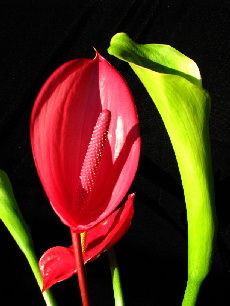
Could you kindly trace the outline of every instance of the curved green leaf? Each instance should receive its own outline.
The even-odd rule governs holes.
[[[199,69],[195,62],[174,48],[168,45],[158,44],[138,44],[133,41],[127,34],[123,33],[118,33],[111,39],[110,46],[108,49],[108,53],[117,57],[129,63],[133,63],[142,67],[147,68],[151,70],[156,72],[177,75],[181,76],[196,85],[202,87],[202,83]]]
[[[13,193],[13,189],[12,188],[11,183],[7,175],[4,171],[0,170],[0,218],[8,229],[22,251],[25,253],[31,248],[33,244],[32,239],[29,228],[24,220],[22,215],[20,211]]]
[[[108,52],[113,55],[123,60],[128,62],[145,87],[155,104],[161,116],[171,141],[177,160],[183,186],[187,210],[188,230],[188,282],[182,306],[189,305],[195,305],[200,286],[210,269],[215,237],[216,217],[215,213],[214,190],[209,133],[210,98],[208,93],[202,88],[200,74],[196,63],[170,46],[160,45],[139,45],[134,42],[124,33],[120,33],[115,35],[112,39]]]
[[[38,261],[35,254],[31,235],[30,230],[23,217],[18,206],[15,198],[13,192],[12,186],[10,181],[7,175],[4,171],[0,170],[0,218],[3,222],[28,260],[29,263],[36,279],[41,290],[42,288],[42,280],[40,272],[38,265]],[[51,293],[48,290],[42,294],[47,306],[55,306],[56,303]]]

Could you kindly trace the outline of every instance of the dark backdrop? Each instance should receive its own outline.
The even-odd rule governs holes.
[[[181,181],[173,150],[161,119],[153,103],[137,78],[128,65],[109,55],[107,51],[111,37],[118,32],[127,32],[131,38],[140,43],[158,43],[169,44],[196,61],[203,77],[203,85],[210,93],[212,100],[210,123],[211,141],[216,192],[216,202],[219,225],[216,248],[212,270],[202,287],[197,305],[229,305],[230,301],[229,291],[230,285],[229,273],[230,267],[230,150],[229,27],[229,0],[190,1],[150,0],[85,1],[69,0],[63,1],[39,0],[9,1],[0,2],[0,168],[7,172],[12,182],[16,198],[26,221],[31,229],[38,258],[49,248],[56,245],[69,246],[71,242],[68,228],[62,224],[51,208],[38,178],[31,152],[29,133],[29,124],[32,105],[41,87],[49,75],[64,62],[79,57],[94,58],[93,46],[123,75],[130,87],[134,97],[139,115],[142,144],[140,163],[131,191],[136,191],[135,212],[131,227],[123,238],[115,247],[120,267],[126,305],[139,306],[157,305],[161,306],[180,305],[183,298],[187,277],[187,235],[186,212]],[[24,256],[18,248],[5,227],[1,222],[0,227],[1,246],[0,253],[0,293],[1,305],[13,305],[36,306],[45,305],[34,278]],[[92,305],[113,305],[113,296],[107,255],[103,254],[99,259],[87,265],[88,282]],[[54,286],[53,291],[59,305],[81,305],[76,274],[72,278]]]

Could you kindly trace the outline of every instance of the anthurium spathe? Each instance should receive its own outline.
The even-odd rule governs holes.
[[[130,225],[134,210],[133,209],[133,204],[134,194],[130,194],[125,204],[114,212],[107,218],[99,224],[82,234],[82,242],[83,258],[84,264],[97,258],[101,254],[113,246],[126,232]],[[77,272],[75,259],[72,246],[69,248],[58,246],[46,251],[42,256],[39,262],[39,266],[43,280],[43,292],[53,285],[70,277]]]
[[[64,223],[77,233],[85,231],[99,223],[111,214],[118,206],[127,192],[133,180],[138,164],[140,149],[140,139],[137,114],[132,96],[128,87],[120,75],[102,56],[97,53],[94,59],[78,59],[67,62],[55,71],[48,79],[38,95],[33,108],[31,119],[31,142],[34,159],[41,182],[54,210]]]

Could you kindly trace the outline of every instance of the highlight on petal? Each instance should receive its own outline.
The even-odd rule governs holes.
[[[32,150],[36,166],[41,182],[53,208],[64,223],[78,232],[85,231],[102,221],[116,209],[126,194],[132,182],[137,169],[140,151],[140,139],[138,121],[136,110],[130,90],[122,77],[103,57],[96,53],[94,60],[84,59],[73,60],[64,64],[51,75],[42,88],[36,99],[32,112],[30,129]],[[99,119],[104,110],[108,110],[111,115],[107,137],[103,144],[104,148],[101,152],[100,162],[96,170],[89,196],[83,205],[78,196],[88,191],[81,179],[85,167],[89,166],[88,177],[94,171],[93,166],[84,164],[93,133]]]
[[[43,287],[42,292],[48,289],[53,285],[70,277],[76,272],[76,265],[74,256],[72,252],[67,248],[61,246],[57,246],[49,249],[43,254],[39,261],[39,267],[43,281]]]
[[[96,259],[104,252],[117,243],[129,228],[134,211],[133,206],[134,194],[130,194],[125,204],[123,205],[102,222],[86,232],[85,231],[84,240],[83,259],[85,264]],[[75,273],[77,273],[74,255],[72,246],[69,248],[59,246],[48,249],[42,256],[39,262],[39,266],[43,281],[43,292],[53,285],[70,277]]]

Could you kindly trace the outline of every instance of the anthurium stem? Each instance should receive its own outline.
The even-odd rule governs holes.
[[[124,306],[125,304],[124,302],[122,289],[119,272],[119,269],[117,261],[115,252],[114,247],[111,247],[107,252],[108,254],[110,266],[111,273],[112,279],[113,288],[114,294],[115,306]]]
[[[79,284],[80,291],[81,295],[82,303],[83,306],[89,306],[89,300],[87,290],[86,279],[85,275],[85,271],[82,254],[81,241],[80,234],[75,232],[71,229],[71,233],[73,246],[74,254],[76,262],[77,272]]]

